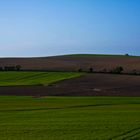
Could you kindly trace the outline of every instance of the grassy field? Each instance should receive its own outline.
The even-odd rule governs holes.
[[[68,79],[82,75],[81,73],[67,72],[0,72],[0,86],[9,86],[13,85],[11,86],[20,85],[38,85],[42,84],[44,85],[51,84],[51,83],[66,79]]]
[[[0,96],[0,140],[123,140],[140,140],[140,98],[132,97],[134,98],[128,97],[50,97],[42,98],[22,97],[18,97]]]

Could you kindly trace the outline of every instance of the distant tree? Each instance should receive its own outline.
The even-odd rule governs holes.
[[[137,70],[135,69],[133,69],[132,74],[137,75]]]
[[[15,66],[5,66],[4,69],[6,71],[15,71],[16,70]]]
[[[81,67],[80,69],[79,67],[78,72],[82,72],[83,71]]]
[[[7,66],[4,66],[4,70],[7,71],[8,71],[8,70]]]
[[[110,72],[117,74],[123,73],[121,72],[124,70],[122,66],[119,66],[117,67]]]
[[[105,67],[102,71],[103,73],[107,73],[107,69]]]
[[[3,67],[0,67],[0,71],[3,71]]]
[[[16,65],[16,70],[19,71],[21,70],[21,66],[20,65]]]
[[[93,72],[93,68],[91,68],[93,67],[89,68],[89,72],[92,73]]]
[[[129,56],[129,54],[125,54],[125,56]]]

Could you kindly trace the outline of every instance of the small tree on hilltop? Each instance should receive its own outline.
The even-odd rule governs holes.
[[[129,56],[129,54],[125,54],[125,56]]]

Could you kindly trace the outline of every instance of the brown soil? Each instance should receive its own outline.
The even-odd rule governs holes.
[[[140,96],[140,76],[119,75],[100,74],[87,74],[87,75],[80,77],[61,81],[49,86],[24,86],[4,87],[0,87],[0,95],[7,95],[32,96],[36,97],[47,96],[54,96],[52,95],[59,96],[64,96],[62,95],[71,96]]]
[[[62,71],[78,71],[78,69],[87,70],[91,67],[95,70],[98,71],[103,71],[101,70],[106,69],[109,71],[116,67],[117,66],[123,66],[123,67],[125,71],[123,72],[132,72],[135,70],[137,70],[137,72],[140,72],[140,57],[136,57],[118,56],[54,56],[56,57],[51,57],[33,58],[1,58],[0,61],[0,67],[9,66],[21,65],[23,70],[43,70]]]

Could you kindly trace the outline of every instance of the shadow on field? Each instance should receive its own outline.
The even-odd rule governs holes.
[[[108,140],[113,140],[121,138],[121,139],[126,140],[133,138],[135,136],[136,138],[138,134],[139,136],[140,134],[140,127],[136,128],[135,128],[131,130],[130,130],[119,135],[113,137]],[[139,140],[137,138],[135,139],[132,140]]]
[[[124,105],[122,104],[99,104],[97,105],[82,105],[72,106],[68,106],[63,108],[59,107],[61,108],[40,108],[26,109],[19,109],[11,110],[13,109],[9,110],[0,110],[0,112],[6,112],[19,111],[40,111],[51,110],[55,110],[68,109],[80,108],[93,107],[101,107],[115,105]]]

